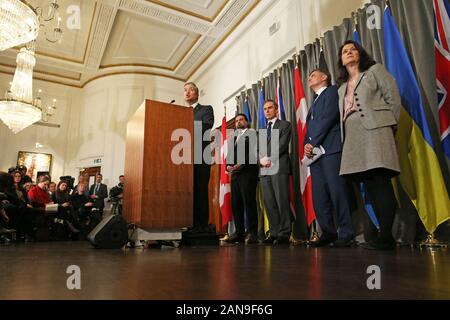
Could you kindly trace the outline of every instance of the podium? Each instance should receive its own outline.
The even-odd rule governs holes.
[[[127,128],[125,167],[125,181],[123,208],[123,215],[126,220],[149,232],[152,231],[157,239],[152,239],[148,236],[138,236],[137,240],[162,240],[176,240],[170,230],[181,233],[181,228],[191,227],[193,223],[193,164],[187,164],[176,165],[171,159],[172,149],[181,142],[172,140],[172,133],[178,129],[183,129],[190,133],[191,161],[193,157],[194,118],[193,109],[150,100],[146,100],[139,108],[128,123]]]

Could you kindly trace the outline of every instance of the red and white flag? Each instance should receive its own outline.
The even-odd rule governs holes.
[[[449,0],[434,0],[435,18],[435,43],[436,65],[437,87],[439,114],[441,141],[443,150],[447,157],[450,158],[450,84],[450,4]]]
[[[222,226],[224,226],[232,220],[231,195],[231,189],[230,176],[227,172],[226,167],[226,161],[228,145],[227,142],[227,126],[226,117],[224,116],[222,121],[221,134],[222,132],[221,151],[220,179],[220,184],[219,201],[222,218]]]
[[[310,172],[310,168],[303,164],[304,154],[304,141],[307,131],[306,120],[308,112],[307,105],[299,68],[297,65],[294,72],[295,95],[296,107],[296,115],[298,135],[300,171],[300,183],[301,187],[302,201],[307,220],[308,226],[316,219],[312,198],[312,185]]]

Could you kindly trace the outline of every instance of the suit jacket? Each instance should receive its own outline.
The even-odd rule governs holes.
[[[212,106],[208,105],[204,105],[198,104],[194,109],[194,121],[201,121],[202,123],[202,134],[203,134],[208,130],[212,128],[214,124],[214,112]]]
[[[290,174],[291,172],[289,152],[289,145],[291,140],[292,128],[291,123],[287,121],[277,119],[272,129],[272,133],[271,137],[267,139],[267,149],[265,153],[264,150],[260,150],[260,158],[267,156],[271,160],[272,164],[272,168],[268,169],[262,167],[260,171],[260,176],[269,176],[279,174]],[[278,157],[272,149],[272,138],[274,135],[274,131],[279,131],[279,142],[277,146],[274,145],[274,147],[278,147]],[[265,139],[267,135],[261,135],[260,133],[259,138]]]
[[[89,192],[89,195],[96,195],[99,197],[96,199],[94,199],[93,198],[95,207],[99,209],[103,209],[104,207],[104,199],[108,197],[108,194],[107,187],[105,184],[101,183],[97,192],[96,194],[95,192],[95,190],[96,184],[91,185]]]
[[[202,127],[201,131],[202,135],[201,139],[202,143],[202,154],[206,147],[210,145],[210,141],[203,141],[203,137],[206,131],[211,129],[214,124],[214,113],[213,109],[211,105],[206,106],[199,104],[194,108],[194,122],[202,122]],[[194,137],[195,141],[201,137],[197,137],[196,134],[197,130],[195,130]],[[207,159],[207,163],[211,163],[211,158]],[[202,163],[206,163],[203,160]],[[203,157],[202,155],[202,159],[205,160]],[[195,143],[194,141],[194,147]]]
[[[253,174],[257,177],[259,167],[258,163],[257,150],[257,134],[255,130],[250,128],[237,140],[238,136],[233,136],[233,138],[228,140],[228,152],[226,162],[227,165],[242,165],[241,169],[233,172],[232,178],[236,178],[248,174]]]
[[[397,125],[400,114],[401,100],[397,85],[394,79],[381,64],[376,64],[361,74],[354,92],[356,108],[356,112],[351,115],[352,129],[352,135],[348,135],[344,130],[346,125],[343,120],[344,108],[344,101],[347,90],[348,83],[344,83],[339,89],[339,101],[341,136],[343,143],[343,149],[340,174],[343,175],[361,172],[376,168],[385,168],[400,173],[400,168],[393,128]]]
[[[356,108],[362,124],[365,129],[369,130],[397,125],[400,116],[401,104],[401,100],[396,82],[390,73],[388,73],[384,66],[380,64],[376,64],[368,70],[360,75],[354,94],[355,96]],[[344,83],[339,89],[339,104],[341,131],[341,139],[344,140],[345,133],[343,129],[344,125],[343,121],[344,109],[344,98],[347,91],[348,83]]]
[[[322,146],[325,150],[325,157],[342,151],[342,145],[340,131],[339,108],[339,98],[338,91],[336,86],[331,86],[321,93],[321,94],[313,104],[309,111],[307,118],[307,131],[304,142],[304,146],[308,143],[315,147]]]

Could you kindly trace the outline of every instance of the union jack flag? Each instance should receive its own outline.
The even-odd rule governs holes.
[[[438,104],[440,127],[441,141],[444,152],[450,159],[450,98],[448,94],[450,91],[450,18],[450,4],[449,0],[434,0],[435,22],[435,42],[436,64],[437,86]]]

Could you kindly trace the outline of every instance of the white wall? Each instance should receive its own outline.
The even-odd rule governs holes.
[[[363,6],[368,0],[348,0],[344,1],[326,0],[263,0],[258,6],[209,59],[192,77],[204,93],[200,101],[206,104],[212,104],[215,110],[215,126],[219,126],[224,113],[223,101],[244,85],[248,88],[257,81],[275,69],[276,65],[286,61],[293,53],[301,50],[307,44],[312,42],[334,26],[341,24],[343,19],[351,16],[351,12]],[[235,100],[231,99],[227,104],[227,119],[232,118],[236,110]],[[280,22],[280,29],[273,35],[269,36],[269,27],[276,22]]]
[[[183,82],[161,77],[141,75],[116,75],[98,79],[90,83],[85,88],[80,89],[43,82],[35,81],[34,86],[43,90],[49,101],[54,98],[58,99],[56,115],[49,122],[60,124],[62,128],[52,128],[37,126],[32,126],[15,135],[0,121],[0,170],[5,170],[16,164],[18,151],[27,151],[53,154],[52,176],[56,179],[63,175],[71,175],[77,177],[80,168],[97,166],[93,159],[101,159],[101,165],[105,183],[113,187],[118,181],[118,176],[124,173],[126,128],[126,124],[145,98],[168,102],[175,99],[177,104],[183,105]],[[4,92],[13,77],[0,74],[0,92]],[[41,143],[45,148],[36,149],[36,142]]]
[[[79,168],[96,166],[93,159],[100,159],[105,182],[111,186],[117,183],[117,179],[124,169],[126,122],[145,98],[169,102],[174,98],[177,104],[183,104],[183,82],[161,77],[141,75],[115,75],[95,80],[82,89],[73,88],[35,80],[35,88],[42,88],[50,101],[54,97],[58,99],[58,107],[56,115],[50,122],[62,125],[60,129],[33,126],[14,136],[2,122],[0,126],[0,170],[5,170],[16,163],[18,151],[31,151],[54,154],[52,176],[70,175],[77,176]],[[263,0],[200,69],[192,77],[203,92],[200,98],[200,102],[214,105],[215,111],[215,126],[219,126],[223,115],[223,100],[244,85],[248,87],[263,77],[263,70],[270,72],[278,62],[288,60],[290,51],[298,51],[333,26],[341,23],[343,18],[349,17],[351,12],[362,6],[367,0]],[[5,90],[12,77],[0,73],[0,96]],[[235,100],[230,99],[227,111],[228,119],[235,114]],[[275,22],[280,22],[280,30],[270,37],[268,27]],[[43,144],[45,148],[35,149],[36,142]]]
[[[77,123],[68,133],[68,142],[71,146],[67,154],[67,166],[68,172],[78,172],[79,167],[95,167],[94,159],[102,159],[102,171],[104,178],[104,182],[110,186],[115,185],[118,181],[118,176],[124,173],[125,158],[126,126],[128,121],[145,99],[151,99],[170,103],[174,98],[177,104],[183,105],[183,82],[161,77],[141,75],[115,75],[96,80],[88,84],[83,90],[77,108],[73,110],[71,118]]]
[[[67,148],[67,135],[71,120],[69,115],[74,103],[73,99],[80,91],[75,88],[53,84],[47,82],[35,81],[33,85],[35,89],[43,89],[42,97],[44,102],[52,102],[53,98],[57,98],[57,108],[56,113],[49,122],[60,124],[62,128],[52,128],[34,125],[27,128],[17,134],[13,134],[6,125],[0,121],[0,170],[6,170],[10,167],[16,165],[17,161],[18,151],[24,151],[53,154],[53,159],[51,171],[52,176],[57,177],[63,175],[66,171],[65,163]],[[8,75],[0,74],[0,95],[3,95],[13,77]],[[37,141],[44,146],[42,148],[36,148]]]

